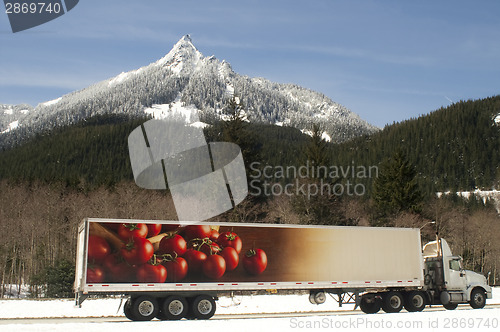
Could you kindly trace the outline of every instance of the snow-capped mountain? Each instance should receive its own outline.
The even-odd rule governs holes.
[[[334,102],[323,94],[292,84],[273,83],[263,78],[252,78],[235,73],[228,62],[219,60],[213,56],[206,57],[195,48],[188,34],[179,40],[168,54],[154,63],[136,70],[122,73],[117,76],[47,102],[40,104],[34,109],[25,105],[0,107],[0,146],[14,143],[23,137],[59,126],[69,125],[99,114],[126,114],[133,117],[148,114],[159,116],[175,111],[197,113],[192,119],[200,125],[221,118],[221,112],[228,98],[234,95],[238,96],[244,106],[248,120],[298,128],[306,132],[311,129],[314,123],[319,124],[324,131],[324,136],[335,142],[343,141],[359,135],[368,134],[378,130],[342,105]],[[163,111],[154,113],[154,109]]]

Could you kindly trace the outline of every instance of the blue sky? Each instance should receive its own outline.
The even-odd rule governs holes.
[[[0,13],[0,103],[10,104],[25,103],[35,105],[116,75],[148,64],[164,56],[183,35],[190,34],[196,47],[205,55],[214,55],[231,63],[235,71],[243,75],[264,77],[276,82],[293,83],[321,92],[350,109],[372,124],[379,126],[421,115],[460,100],[481,98],[500,94],[500,1],[332,1],[246,1],[94,0],[82,0],[74,9],[62,17],[38,27],[15,34],[11,32],[6,13]]]

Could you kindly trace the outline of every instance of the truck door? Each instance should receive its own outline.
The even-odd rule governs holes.
[[[446,288],[449,290],[465,290],[467,283],[466,279],[466,275],[462,268],[461,262],[461,258],[455,256],[447,258],[449,262],[445,266],[445,270]]]

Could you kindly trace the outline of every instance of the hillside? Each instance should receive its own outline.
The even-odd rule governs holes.
[[[421,117],[390,125],[374,135],[365,136],[340,144],[327,144],[331,165],[339,166],[360,165],[367,166],[378,165],[398,150],[402,150],[417,170],[422,190],[429,194],[441,191],[462,191],[491,188],[498,185],[500,177],[500,157],[498,153],[500,146],[500,126],[494,121],[500,109],[500,96],[473,101],[463,101]],[[46,182],[61,181],[75,187],[81,182],[91,187],[119,182],[123,180],[133,180],[128,157],[127,137],[132,130],[148,118],[142,117],[134,119],[121,115],[103,115],[60,129],[48,135],[40,134],[22,146],[0,152],[0,178],[20,180],[41,180]],[[263,165],[299,166],[303,159],[303,148],[309,137],[295,128],[255,123],[249,123],[248,130],[254,135]],[[213,133],[221,131],[221,122],[216,122],[204,130],[208,141],[221,140]],[[366,185],[370,189],[371,182],[368,178]]]
[[[87,189],[92,189],[104,185],[112,185],[122,181],[133,180],[132,172],[129,160],[127,138],[132,130],[148,119],[147,117],[131,119],[122,115],[103,115],[69,126],[60,128],[47,134],[39,134],[20,146],[7,149],[0,153],[0,179],[8,179],[16,181],[40,181],[48,183],[62,182],[71,187],[83,187]],[[249,130],[256,138],[257,144],[264,162],[275,165],[286,163],[297,164],[298,160],[297,150],[307,141],[308,136],[293,128],[261,124],[249,124]],[[218,122],[204,131],[208,141],[217,141],[218,137],[214,133],[218,132],[223,123]]]
[[[420,182],[425,192],[432,193],[439,191],[468,191],[477,188],[490,189],[500,184],[500,127],[498,121],[498,115],[500,111],[500,96],[496,96],[479,100],[462,101],[415,119],[410,119],[403,122],[390,125],[374,135],[357,138],[347,143],[334,146],[333,154],[340,164],[348,164],[351,160],[355,160],[357,164],[370,165],[376,165],[388,158],[397,150],[402,150],[420,175]]]

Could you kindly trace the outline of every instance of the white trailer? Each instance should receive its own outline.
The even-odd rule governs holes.
[[[325,292],[335,295],[339,305],[355,302],[366,313],[375,313],[382,309],[387,312],[397,312],[404,308],[409,311],[421,311],[429,304],[442,304],[448,309],[453,309],[456,304],[469,302],[474,308],[484,307],[486,298],[491,298],[491,290],[483,276],[461,268],[460,257],[452,255],[445,240],[428,244],[422,251],[419,229],[261,224],[229,223],[208,224],[150,220],[129,220],[85,218],[79,226],[75,284],[76,304],[80,305],[91,294],[112,294],[129,296],[124,308],[125,315],[133,320],[197,318],[207,319],[213,316],[216,308],[215,302],[219,295],[237,291],[262,291],[309,290],[309,300],[316,305],[326,301]],[[158,233],[138,234],[146,224],[162,230]],[[146,249],[139,253],[137,248],[144,245]],[[143,240],[134,240],[136,236]]]

